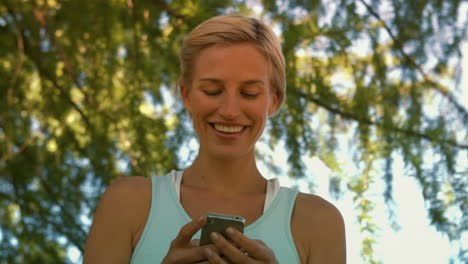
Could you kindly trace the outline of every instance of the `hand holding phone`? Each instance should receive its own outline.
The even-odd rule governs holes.
[[[210,235],[212,232],[216,232],[223,236],[225,239],[230,240],[229,236],[227,235],[225,231],[228,227],[232,227],[238,230],[243,233],[244,230],[245,220],[242,216],[229,215],[217,213],[209,212],[206,213],[207,221],[205,225],[203,226],[200,241],[200,246],[208,244],[212,244]]]
[[[200,246],[214,246],[218,251],[204,250],[203,252],[210,263],[243,263],[252,262],[278,264],[278,262],[272,249],[267,246],[263,241],[247,237],[243,233],[245,221],[243,217],[237,216],[227,215],[212,213],[206,213],[207,222],[203,227],[200,242]],[[240,231],[240,233],[236,232],[228,236],[225,231],[228,227],[232,227]],[[222,236],[212,243],[210,234],[213,232],[217,232]]]
[[[200,217],[189,222],[180,228],[179,232],[175,238],[170,244],[169,250],[164,258],[161,263],[163,264],[180,263],[186,263],[188,262],[193,263],[197,263],[206,260],[203,252],[209,248],[213,252],[217,252],[216,246],[212,245],[208,245],[201,247],[195,246],[194,241],[192,238],[204,225],[206,222],[206,217]]]

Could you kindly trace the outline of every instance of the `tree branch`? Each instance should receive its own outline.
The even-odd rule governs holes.
[[[24,53],[24,44],[23,37],[21,33],[22,31],[20,26],[17,20],[16,15],[12,10],[8,8],[8,12],[13,18],[14,22],[16,26],[16,34],[18,53],[17,63],[15,69],[15,71],[12,78],[10,82],[10,86],[8,89],[8,104],[12,106],[12,90],[21,71],[23,63]]]
[[[34,8],[34,14],[37,20],[41,25],[44,29],[53,46],[55,51],[59,54],[60,60],[64,63],[65,67],[70,79],[80,90],[85,96],[86,100],[96,111],[100,113],[112,123],[116,123],[117,119],[113,118],[105,109],[100,108],[94,101],[86,92],[78,81],[76,77],[76,73],[60,45],[55,40],[54,35],[52,34],[47,22],[47,15],[48,17],[47,9],[39,10],[39,7],[37,5],[36,0],[33,0]],[[42,72],[46,73],[47,79],[52,82],[57,89],[58,89],[66,96],[69,103],[73,105],[80,113],[80,114],[85,120],[87,124],[88,128],[92,128],[89,121],[81,110],[76,103],[71,100],[66,94],[63,88],[59,86],[55,79],[48,75],[44,68]],[[141,171],[133,150],[129,147],[127,151],[132,164],[135,168]],[[127,5],[133,10],[134,4],[132,0],[128,0]],[[123,133],[121,128],[117,127],[120,136],[122,137]],[[136,34],[134,34],[135,39],[134,40],[136,43]],[[168,4],[162,3],[162,4],[166,5]]]
[[[468,144],[462,144],[453,140],[442,139],[426,134],[408,129],[402,128],[395,126],[390,127],[379,122],[373,121],[369,119],[363,118],[348,112],[346,112],[341,109],[332,106],[320,100],[312,95],[300,90],[293,88],[289,89],[289,90],[306,99],[322,107],[331,112],[340,116],[345,119],[356,121],[363,124],[370,125],[390,130],[398,133],[402,133],[412,137],[416,137],[423,138],[432,142],[442,143],[451,145],[460,148],[464,149],[468,149]]]
[[[422,75],[425,82],[431,85],[437,91],[443,96],[451,103],[452,103],[457,110],[462,116],[463,120],[468,120],[468,113],[466,109],[461,105],[457,101],[451,93],[446,89],[442,87],[436,82],[431,79],[425,72],[420,65],[417,64],[412,57],[407,54],[403,49],[403,45],[396,37],[393,33],[390,28],[375,10],[368,4],[363,0],[359,0],[374,17],[380,22],[381,22],[384,28],[391,38],[396,45],[398,50],[404,58],[408,61],[410,65],[414,68]]]
[[[132,17],[131,18],[133,29],[133,42],[134,50],[133,54],[134,64],[134,73],[135,75],[138,88],[142,88],[142,82],[139,73],[140,50],[139,43],[139,39],[138,34],[136,29],[137,19],[136,8],[135,10],[133,0],[128,0],[127,2],[130,9],[128,14]]]
[[[13,199],[12,197],[5,193],[0,192],[0,197],[2,201],[7,201],[5,202],[10,203]]]
[[[169,15],[178,19],[184,20],[186,17],[183,15],[182,15],[174,9],[170,7],[171,6],[164,1],[158,0],[152,0],[153,3],[159,8],[167,12]]]
[[[13,76],[7,89],[6,102],[9,109],[13,108],[14,101],[13,94],[13,89],[16,82],[21,71],[23,63],[24,53],[24,44],[23,37],[21,33],[21,28],[18,22],[16,15],[12,9],[7,5],[7,11],[13,19],[15,25],[15,29],[17,43],[18,55],[17,62]],[[6,148],[6,152],[0,160],[6,162],[10,158],[16,155],[12,150],[12,144],[9,139],[8,133],[5,130]],[[23,145],[17,153],[20,153],[24,148],[22,147],[28,145],[27,140],[25,145]],[[3,112],[1,116],[3,119]]]
[[[34,137],[30,137],[25,141],[23,143],[18,149],[16,152],[9,152],[5,153],[0,160],[1,162],[5,162],[10,159],[14,158],[14,157],[22,152],[31,142],[35,137],[33,136]]]
[[[36,168],[35,171],[36,176],[38,177],[47,194],[48,194],[50,199],[56,204],[60,207],[61,211],[63,214],[72,225],[77,230],[81,233],[82,237],[86,237],[87,236],[87,232],[83,230],[81,226],[75,222],[76,216],[72,216],[67,210],[59,201],[54,198],[57,197],[48,184],[44,177],[43,177],[39,168]],[[71,236],[67,235],[67,239],[74,243],[77,248],[82,252],[84,252],[84,249],[82,245]],[[61,231],[61,233],[65,233],[67,232]]]
[[[71,80],[76,86],[81,91],[88,102],[92,103],[94,102],[92,97],[88,95],[88,93],[83,89],[82,85],[78,82],[76,72],[73,68],[63,49],[58,45],[56,40],[54,34],[52,34],[47,22],[48,15],[47,8],[40,10],[35,0],[32,1],[34,7],[33,12],[36,19],[40,24],[44,30],[50,41],[54,49],[58,54],[61,61],[64,63],[65,69]],[[44,3],[47,5],[47,2]]]
[[[79,106],[71,99],[65,91],[57,82],[45,68],[42,64],[40,59],[35,56],[32,51],[31,51],[27,42],[25,42],[25,53],[31,60],[35,65],[39,71],[40,75],[44,77],[53,84],[54,88],[56,88],[73,107],[79,113],[86,125],[88,130],[92,129],[91,123],[90,123],[89,119]]]

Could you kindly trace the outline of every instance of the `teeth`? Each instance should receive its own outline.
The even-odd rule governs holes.
[[[214,124],[215,129],[222,132],[229,133],[236,133],[241,131],[243,127],[244,126],[227,126],[218,124]]]

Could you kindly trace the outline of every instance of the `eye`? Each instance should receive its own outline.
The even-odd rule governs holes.
[[[206,91],[203,91],[206,95],[211,96],[215,96],[220,94],[222,92],[220,91],[210,91],[204,90]]]
[[[245,92],[241,92],[242,96],[246,97],[248,99],[254,99],[259,95],[256,93],[251,93]]]

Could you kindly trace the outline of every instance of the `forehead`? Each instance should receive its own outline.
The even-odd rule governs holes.
[[[213,78],[225,81],[235,81],[239,82],[249,80],[259,80],[268,83],[269,75],[269,65],[268,61],[265,57],[253,44],[247,43],[240,43],[221,46],[213,46],[203,49],[200,53],[194,65],[195,66],[193,78],[195,82],[200,79]]]

